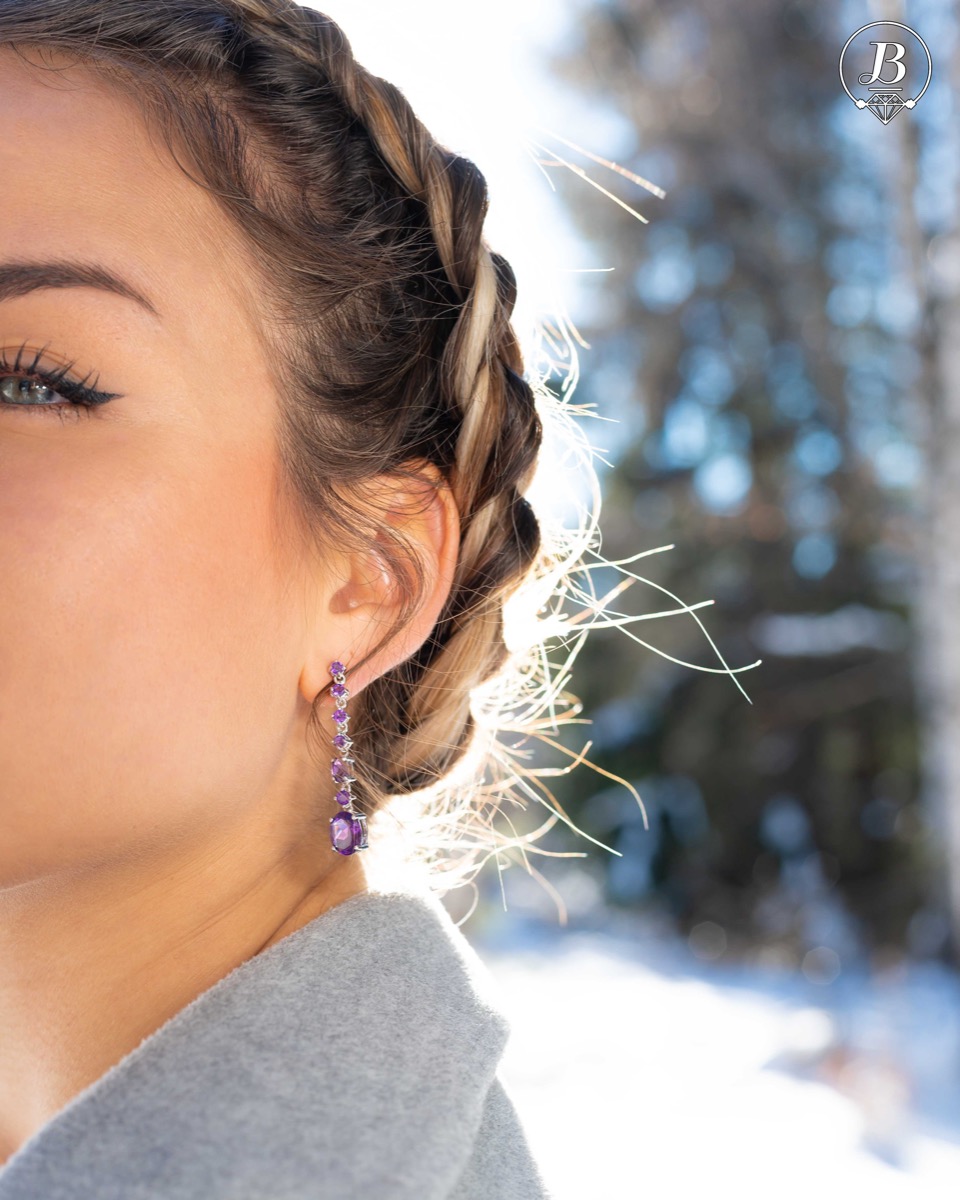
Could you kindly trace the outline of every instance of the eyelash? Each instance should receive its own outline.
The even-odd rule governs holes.
[[[0,408],[24,410],[34,412],[39,410],[56,412],[61,421],[93,415],[93,410],[118,397],[118,394],[97,391],[87,386],[89,375],[79,382],[66,377],[74,366],[73,362],[49,372],[40,371],[36,369],[44,350],[37,351],[29,366],[21,366],[21,359],[27,347],[25,342],[17,351],[13,364],[7,362],[6,351],[0,353],[0,382],[13,376],[50,389],[66,399],[67,403],[19,403],[0,399]]]

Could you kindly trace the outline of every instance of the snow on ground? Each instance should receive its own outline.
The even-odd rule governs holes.
[[[848,968],[829,986],[812,984],[799,972],[701,961],[683,940],[624,913],[593,914],[590,929],[533,916],[509,896],[505,913],[498,893],[481,918],[461,928],[498,982],[513,1030],[500,1070],[556,1200],[708,1197],[721,1191],[747,1200],[854,1194],[876,1200],[956,1200],[960,1195],[960,978],[936,964],[914,964],[877,975]]]

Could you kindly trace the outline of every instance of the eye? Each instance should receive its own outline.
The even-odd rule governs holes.
[[[61,420],[90,415],[94,409],[120,397],[116,394],[98,391],[85,385],[89,375],[82,381],[75,380],[69,374],[72,364],[49,371],[36,369],[43,351],[37,352],[29,364],[21,363],[26,348],[25,344],[20,347],[12,364],[7,359],[6,352],[0,353],[0,409],[16,409],[29,412],[56,413]]]

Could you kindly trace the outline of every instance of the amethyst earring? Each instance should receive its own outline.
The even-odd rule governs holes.
[[[366,816],[353,811],[350,784],[357,780],[349,773],[354,761],[348,754],[353,742],[347,734],[348,716],[345,705],[349,695],[346,685],[344,665],[337,660],[330,664],[329,671],[335,681],[331,687],[331,694],[336,700],[337,706],[332,715],[337,725],[337,733],[332,740],[339,753],[332,761],[331,768],[332,777],[337,787],[335,798],[343,810],[330,819],[330,835],[333,850],[343,855],[349,855],[368,846]]]

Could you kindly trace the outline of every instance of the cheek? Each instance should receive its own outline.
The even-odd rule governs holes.
[[[297,701],[296,616],[279,582],[271,542],[272,462],[241,448],[189,464],[158,452],[117,456],[68,454],[57,441],[58,470],[38,470],[36,456],[14,455],[0,466],[0,834],[0,884],[11,881],[11,871],[33,871],[166,835],[257,801],[278,767]]]

